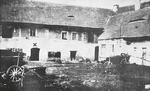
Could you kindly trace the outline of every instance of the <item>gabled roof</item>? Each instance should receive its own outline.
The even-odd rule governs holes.
[[[146,0],[142,2],[141,3],[140,9],[141,8],[150,7],[150,0]]]
[[[32,1],[18,0],[2,0],[3,1],[3,5],[2,3],[0,9],[1,14],[0,12],[1,19],[0,20],[2,22],[12,22],[31,23],[43,24],[52,25],[56,25],[75,26],[86,27],[97,28],[103,28],[103,27],[105,24],[108,16],[112,15],[113,13],[114,12],[108,9],[96,8],[85,7],[71,6],[58,4],[46,3]],[[5,2],[8,1],[10,2]],[[18,2],[19,1],[21,2]]]
[[[105,27],[104,32],[99,38],[100,40],[105,39],[110,39],[121,38],[138,37],[150,36],[150,8],[146,8],[142,9],[135,11],[119,14],[112,17],[111,17]]]
[[[118,7],[118,9],[117,13],[123,13],[133,11],[135,11],[135,5],[130,5],[126,6]],[[142,9],[146,7],[150,7],[150,0],[145,1],[141,0],[140,8]]]

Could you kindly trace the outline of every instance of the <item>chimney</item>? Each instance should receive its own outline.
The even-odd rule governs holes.
[[[135,10],[136,10],[140,9],[141,0],[135,0]]]
[[[119,9],[119,5],[118,4],[114,4],[116,5],[113,5],[113,9],[112,10],[117,13],[118,9]]]

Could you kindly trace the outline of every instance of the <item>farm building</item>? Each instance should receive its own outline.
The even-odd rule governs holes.
[[[111,56],[118,55],[122,53],[126,53],[130,55],[131,56],[130,61],[131,59],[131,63],[136,63],[142,65],[150,65],[150,26],[150,7],[146,7],[146,8],[135,10],[137,11],[124,12],[126,13],[120,13],[111,17],[110,17],[109,21],[108,21],[103,34],[101,35],[100,36],[98,40],[99,42],[100,50],[99,55],[100,59],[102,59]]]
[[[108,16],[112,15],[113,13],[114,12],[108,9],[83,7],[73,6],[71,6],[58,4],[39,2],[35,1],[21,0],[1,0],[0,5],[0,49],[8,49],[20,51],[23,51],[30,60],[36,60],[45,61],[52,57],[55,57],[60,58],[65,60],[69,60],[76,59],[76,57],[81,57],[88,58],[92,60],[97,59],[98,52],[96,50],[95,52],[95,47],[98,42],[98,36],[103,32],[103,28],[107,20]],[[34,48],[37,49],[36,51],[30,49]]]

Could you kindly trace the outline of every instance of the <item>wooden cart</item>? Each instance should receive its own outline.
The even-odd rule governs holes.
[[[0,51],[0,72],[3,73],[3,78],[7,80],[6,81],[14,83],[19,82],[23,79],[24,69],[25,68],[21,67],[23,65],[27,63],[23,60],[23,58],[25,54],[23,52],[10,50],[7,49],[3,50],[5,49],[1,50]]]

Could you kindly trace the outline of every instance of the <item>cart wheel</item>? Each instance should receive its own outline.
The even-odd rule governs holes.
[[[7,71],[6,74],[7,74],[10,81],[13,82],[17,82],[21,81],[21,80],[23,76],[24,70],[20,67],[16,65],[12,65],[14,66],[10,66]]]

